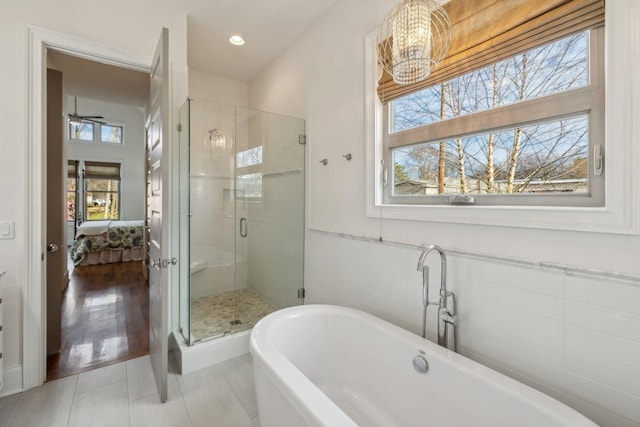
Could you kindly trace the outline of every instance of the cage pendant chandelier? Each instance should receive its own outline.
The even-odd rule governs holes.
[[[389,13],[379,28],[377,37],[378,55],[379,62],[385,71],[390,75],[396,84],[405,85],[416,83],[426,79],[447,55],[451,39],[451,23],[445,10],[435,0],[404,0]]]

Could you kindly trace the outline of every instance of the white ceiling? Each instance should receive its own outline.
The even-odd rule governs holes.
[[[170,7],[186,11],[188,18],[188,64],[190,68],[232,79],[247,82],[251,80],[323,14],[337,0],[155,0]],[[234,34],[240,34],[247,42],[242,46],[232,46],[227,39]]]
[[[336,0],[153,0],[160,4],[186,12],[188,19],[188,66],[203,72],[243,82],[249,82],[321,16]],[[138,106],[144,106],[148,96],[148,75],[50,51],[48,56],[49,66],[64,72],[65,92],[70,95]],[[247,42],[242,46],[233,46],[227,41],[232,34],[240,34]]]

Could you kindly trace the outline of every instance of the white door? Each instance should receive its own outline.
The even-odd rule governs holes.
[[[168,216],[170,212],[168,205],[169,197],[169,147],[168,142],[170,137],[169,120],[169,81],[168,58],[168,29],[164,28],[157,46],[150,78],[150,90],[149,113],[147,120],[148,181],[147,188],[147,213],[149,272],[149,317],[150,358],[162,403],[166,401],[167,393],[169,310],[169,271],[170,261],[169,222],[168,218],[163,218],[163,213]]]

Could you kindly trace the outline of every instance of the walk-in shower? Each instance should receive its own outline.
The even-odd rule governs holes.
[[[180,242],[181,248],[179,329],[185,343],[189,346],[249,329],[264,316],[277,309],[302,303],[298,290],[303,287],[304,210],[304,120],[198,99],[189,99],[180,110]]]

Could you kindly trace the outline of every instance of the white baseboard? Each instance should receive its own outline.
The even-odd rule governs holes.
[[[22,381],[23,377],[23,372],[22,366],[15,366],[13,367],[5,368],[2,373],[3,377],[2,384],[2,388],[0,388],[0,397],[2,397],[18,393],[23,391]]]
[[[187,346],[182,338],[172,333],[172,340],[175,345],[174,356],[181,374],[185,374],[240,356],[249,352],[249,341],[251,330],[241,332],[196,344],[192,346]]]

